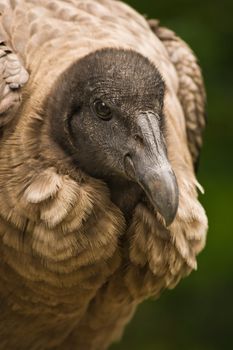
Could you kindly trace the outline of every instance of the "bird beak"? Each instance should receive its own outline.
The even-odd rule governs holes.
[[[156,171],[146,174],[138,181],[141,186],[144,190],[148,198],[155,209],[157,211],[162,215],[165,220],[167,227],[174,221],[177,211],[178,207],[178,188],[176,178],[172,170],[165,169],[161,169]]]
[[[177,212],[179,200],[179,192],[176,177],[167,158],[165,143],[161,133],[159,125],[154,116],[152,120],[148,116],[145,118],[140,118],[140,135],[140,145],[135,146],[133,151],[129,152],[125,157],[124,162],[125,171],[128,176],[139,184],[147,196],[155,210],[160,213],[165,220],[167,227],[174,221]]]

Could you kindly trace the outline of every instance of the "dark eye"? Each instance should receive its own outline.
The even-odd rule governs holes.
[[[112,116],[112,113],[110,108],[106,103],[99,99],[97,100],[95,100],[93,105],[95,113],[97,114],[97,116],[104,120],[110,120]]]

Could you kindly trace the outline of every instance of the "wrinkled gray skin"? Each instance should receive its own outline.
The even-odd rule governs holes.
[[[178,188],[176,178],[167,158],[166,143],[164,134],[166,129],[163,112],[164,83],[157,69],[148,59],[132,51],[113,49],[104,49],[88,55],[70,67],[59,79],[55,89],[48,98],[45,108],[51,119],[51,135],[67,154],[71,155],[77,166],[92,176],[103,179],[108,183],[113,201],[121,208],[127,218],[131,215],[134,205],[143,194],[147,196],[153,206],[164,218],[167,225],[171,224],[175,217],[178,205]],[[103,101],[111,111],[108,119],[103,119],[98,115],[95,105],[97,100]],[[115,61],[122,63],[116,65]]]

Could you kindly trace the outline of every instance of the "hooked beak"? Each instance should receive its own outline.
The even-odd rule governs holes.
[[[156,211],[160,213],[165,220],[167,227],[174,221],[177,212],[179,201],[179,192],[176,177],[171,167],[167,158],[165,144],[158,123],[148,115],[140,120],[141,127],[140,138],[141,140],[140,145],[136,146],[133,152],[129,152],[125,157],[124,162],[125,171],[128,176],[139,184],[142,188]]]
[[[139,180],[139,183],[144,190],[148,198],[155,209],[157,211],[164,217],[167,227],[174,221],[177,212],[178,206],[178,187],[177,183],[176,178],[172,170],[165,169],[161,169],[154,172],[150,172],[149,174],[145,174],[143,178]]]

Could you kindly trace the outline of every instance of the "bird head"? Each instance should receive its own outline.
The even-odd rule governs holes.
[[[171,224],[175,217],[178,206],[178,187],[175,175],[169,162],[167,154],[165,135],[166,127],[163,111],[165,85],[157,68],[146,58],[140,54],[130,50],[110,49],[111,48],[96,51],[80,59],[69,67],[58,79],[50,95],[47,106],[48,113],[51,117],[51,135],[66,153],[70,155],[79,168],[91,176],[106,180],[112,177],[124,178],[136,183],[141,187],[156,211],[162,215],[167,225]]]

